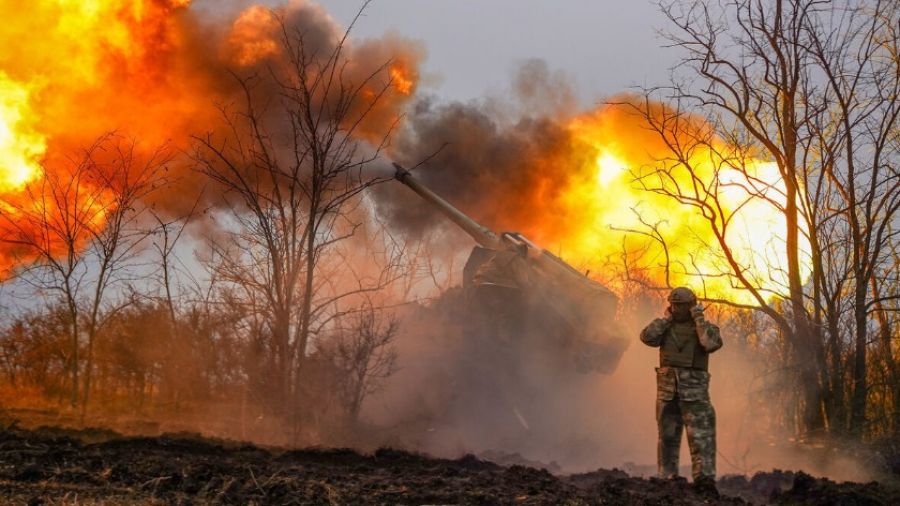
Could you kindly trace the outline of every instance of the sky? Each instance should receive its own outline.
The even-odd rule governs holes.
[[[425,43],[427,54],[423,69],[427,77],[425,89],[446,100],[467,100],[504,93],[518,64],[530,58],[543,59],[552,71],[560,71],[573,79],[578,97],[583,106],[590,106],[605,97],[636,86],[664,84],[676,57],[675,50],[661,48],[664,42],[656,33],[667,25],[654,0],[373,0],[352,33],[359,37],[379,36],[390,30]],[[363,2],[356,0],[319,0],[321,4],[342,27],[350,22]],[[266,0],[269,5],[280,5],[285,0]]]

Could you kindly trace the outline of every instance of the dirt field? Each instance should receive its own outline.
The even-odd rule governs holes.
[[[760,473],[749,479],[742,477],[723,477],[719,482],[720,496],[697,494],[687,482],[634,478],[619,470],[600,470],[585,474],[557,476],[545,470],[515,465],[505,467],[470,456],[455,460],[443,460],[383,448],[368,456],[342,449],[278,450],[205,439],[190,435],[165,435],[158,437],[122,437],[105,430],[74,431],[50,428],[27,430],[11,427],[0,430],[0,504],[443,504],[745,504],[900,504],[900,492],[878,484],[838,484],[801,473]]]

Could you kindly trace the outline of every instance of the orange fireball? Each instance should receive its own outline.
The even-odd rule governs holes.
[[[755,159],[727,159],[735,154],[723,143],[715,148],[698,145],[691,149],[690,170],[672,159],[672,154],[649,129],[645,119],[621,107],[609,106],[576,118],[568,124],[579,149],[590,151],[589,162],[577,169],[556,203],[559,215],[566,217],[565,234],[553,234],[551,241],[568,260],[596,273],[606,273],[610,279],[627,275],[658,286],[690,285],[705,297],[752,305],[756,301],[737,281],[719,243],[716,232],[724,234],[724,239],[747,278],[768,296],[784,292],[787,285],[786,268],[785,217],[773,204],[784,204],[784,184],[774,163]],[[697,208],[681,203],[671,196],[654,191],[663,184],[671,190],[676,185],[689,193],[699,187],[699,197],[715,203],[720,214],[715,221],[716,230]],[[655,174],[659,168],[665,168],[666,180],[662,183]],[[809,244],[802,246],[808,258]]]
[[[35,118],[32,108],[32,89],[27,85],[13,81],[0,70],[0,195],[20,190],[22,186],[36,178],[39,171],[38,163],[46,149],[46,137],[36,129]]]
[[[190,0],[35,0],[24,9],[21,2],[0,0],[0,43],[9,50],[0,53],[0,273],[21,260],[21,247],[14,236],[22,230],[15,211],[33,207],[26,186],[39,183],[44,173],[64,177],[86,147],[110,132],[138,141],[139,148],[151,153],[164,144],[176,150],[190,148],[191,136],[220,131],[224,126],[221,107],[240,105],[243,98],[234,76],[260,74],[283,56],[281,21],[303,33],[312,33],[310,53],[328,55],[343,33],[319,5],[297,0],[275,10],[253,5],[235,14],[234,19],[215,25],[204,24],[192,9]],[[399,62],[371,85],[373,91],[392,79],[392,89],[370,113],[371,119],[360,126],[360,135],[375,137],[399,117],[398,109],[414,89],[416,62],[422,55],[414,46],[396,37],[386,40],[370,39],[347,47],[349,80],[369,75],[378,62]],[[169,197],[182,203],[193,198]]]

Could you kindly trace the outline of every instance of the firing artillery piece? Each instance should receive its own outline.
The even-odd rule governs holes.
[[[427,201],[474,239],[477,244],[468,258],[463,273],[463,287],[470,312],[466,322],[470,328],[476,327],[490,339],[512,341],[525,334],[537,335],[572,362],[580,373],[593,371],[606,374],[614,370],[628,344],[615,318],[619,298],[606,287],[575,269],[560,258],[533,243],[519,233],[505,232],[499,235],[470,218],[418,181],[403,167],[395,164],[395,178]]]

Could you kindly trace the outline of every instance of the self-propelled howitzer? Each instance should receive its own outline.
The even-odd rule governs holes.
[[[541,333],[559,350],[570,354],[580,372],[595,371],[606,373],[613,371],[629,342],[623,336],[616,319],[618,298],[611,290],[577,270],[555,255],[538,246],[520,234],[513,232],[496,233],[466,215],[418,181],[404,167],[394,164],[396,179],[414,191],[472,237],[478,244],[470,256],[464,269],[463,284],[472,310],[492,321],[486,327],[499,334]],[[509,326],[517,327],[517,332],[507,332]],[[511,322],[504,326],[503,320]]]

